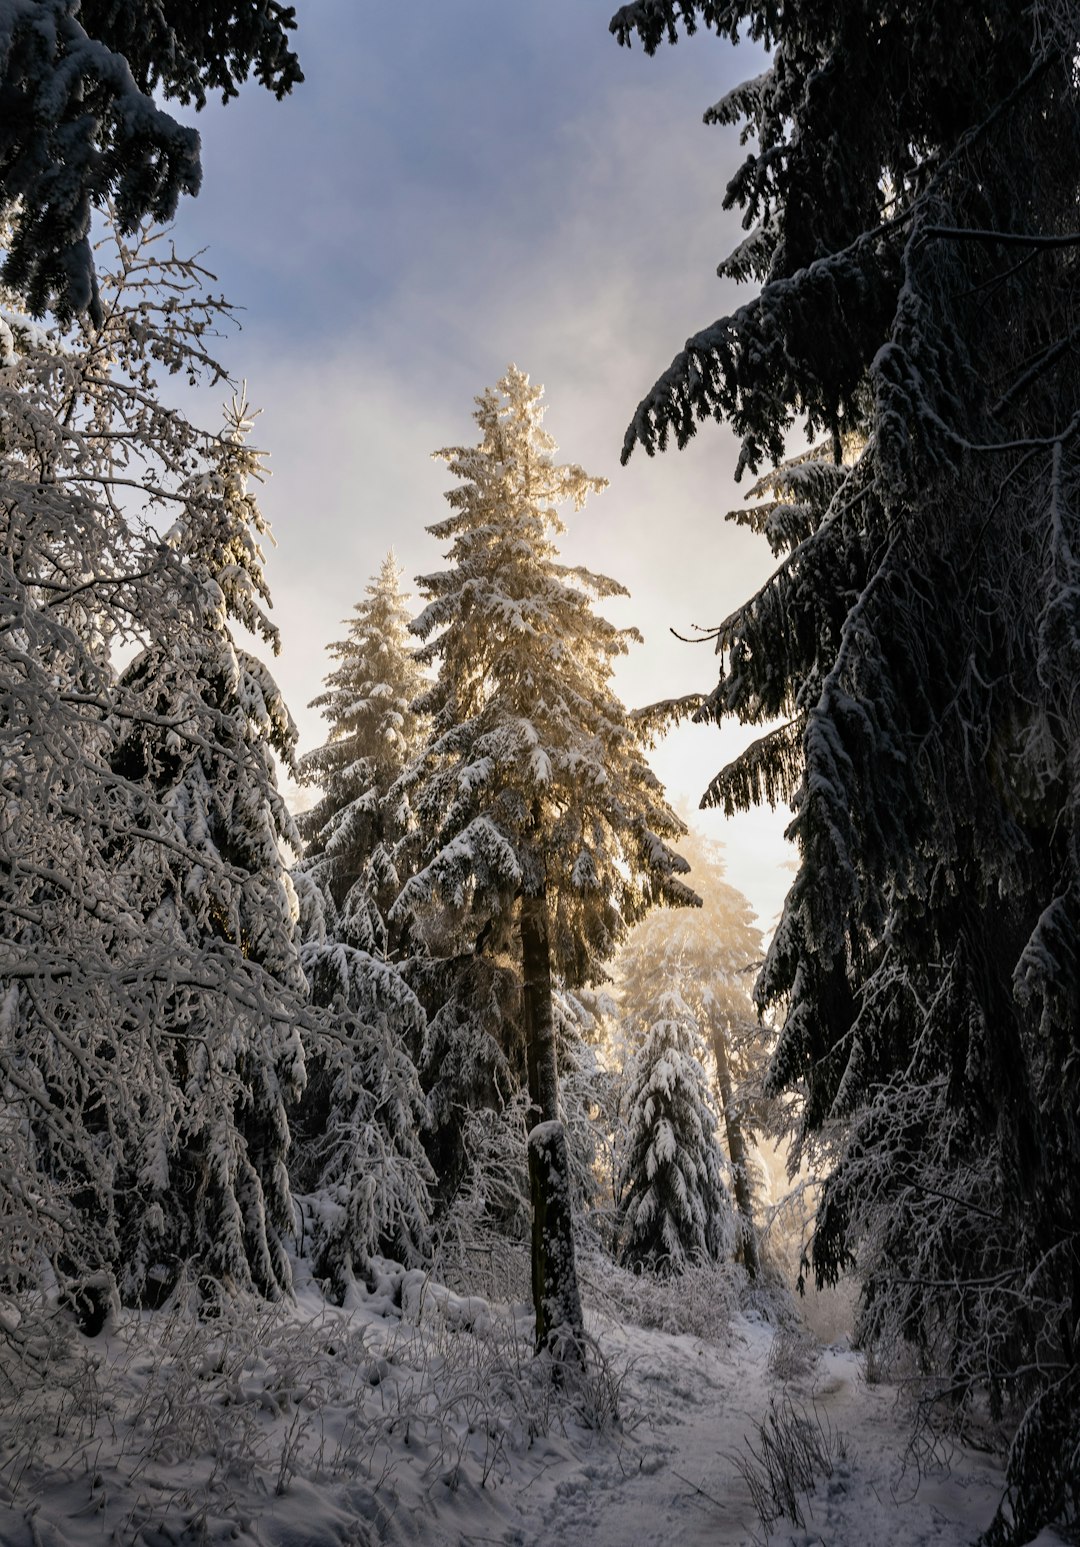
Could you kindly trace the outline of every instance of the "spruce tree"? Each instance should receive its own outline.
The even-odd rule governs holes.
[[[636,1011],[638,1047],[627,1069],[625,1098],[627,1137],[619,1175],[620,1215],[620,1261],[634,1268],[646,1267],[663,1275],[680,1273],[690,1263],[716,1260],[735,1241],[732,1203],[723,1179],[723,1156],[716,1138],[717,1118],[708,1097],[708,1078],[702,1063],[704,1045],[692,1013],[675,989],[662,989]]]
[[[801,864],[756,989],[759,1002],[785,1011],[770,1082],[799,1094],[801,1143],[828,1131],[840,1142],[812,1244],[817,1275],[830,1281],[855,1257],[864,1276],[863,1336],[908,1340],[960,1414],[985,1394],[1015,1422],[1006,1497],[986,1541],[1022,1543],[1059,1515],[1077,1512],[1075,1457],[1080,1446],[1080,1237],[1080,982],[1074,946],[1080,924],[1080,722],[1076,716],[1080,379],[1074,324],[1080,136],[1075,5],[949,7],[930,0],[841,9],[637,0],[611,23],[624,43],[637,31],[648,49],[699,21],[734,39],[742,28],[774,50],[770,68],[710,109],[710,122],[743,123],[757,142],[726,191],[751,232],[720,272],[761,282],[760,295],[692,337],[637,410],[624,450],[685,442],[703,418],[725,418],[742,438],[740,469],[782,459],[797,413],[830,443],[784,491],[763,523],[780,558],[771,580],[715,631],[723,675],[704,712],[763,726],[763,738],[711,787],[724,804],[791,797]]]
[[[779,1121],[775,1102],[766,1103],[760,1094],[773,1034],[760,1024],[749,993],[761,959],[762,942],[746,899],[724,879],[720,851],[691,830],[680,845],[703,903],[701,909],[651,913],[634,930],[619,955],[617,964],[624,1015],[640,1034],[660,1013],[654,1008],[668,992],[676,995],[692,1034],[711,1053],[731,1172],[731,1187],[738,1213],[738,1253],[751,1278],[759,1272],[759,1249],[753,1202],[754,1172],[750,1149],[758,1131]]]
[[[358,1270],[375,1251],[416,1263],[427,1244],[433,1175],[419,1136],[429,1117],[414,1061],[424,1042],[424,1011],[399,968],[405,930],[388,921],[389,907],[401,889],[398,864],[416,840],[407,799],[395,784],[418,743],[420,721],[411,706],[425,680],[413,657],[408,611],[399,587],[400,569],[391,552],[355,609],[346,639],[329,647],[338,664],[312,706],[322,708],[330,730],[328,742],[299,761],[303,781],[321,785],[321,797],[297,824],[308,845],[293,878],[301,898],[302,961],[327,1029],[308,1040],[309,1085],[294,1120],[298,1143],[294,1171],[312,1227],[310,1257],[335,1298],[346,1299]]]
[[[297,768],[302,781],[320,786],[321,796],[297,821],[305,845],[303,869],[332,900],[344,940],[362,950],[385,956],[398,954],[401,933],[388,926],[387,915],[402,886],[396,860],[399,846],[410,838],[412,826],[407,798],[396,785],[400,775],[419,747],[421,722],[413,707],[426,684],[409,630],[410,613],[399,586],[401,571],[391,551],[355,609],[347,639],[328,647],[338,664],[311,707],[321,709],[330,728],[327,742],[301,759]]]
[[[423,1042],[424,1011],[397,965],[348,944],[331,899],[302,871],[295,876],[301,904],[302,959],[319,1023],[304,1038],[309,1083],[291,1119],[295,1146],[292,1172],[310,1237],[306,1252],[333,1299],[345,1303],[373,1254],[389,1255],[413,1267],[428,1249],[433,1175],[420,1135],[428,1123],[428,1109],[409,1048]]]
[[[614,662],[638,633],[616,627],[593,613],[593,598],[624,594],[616,582],[558,562],[553,537],[563,530],[557,507],[569,501],[577,507],[603,484],[576,467],[553,463],[554,442],[542,427],[541,391],[512,366],[501,382],[476,399],[480,444],[437,452],[460,482],[446,494],[452,514],[428,530],[448,546],[449,569],[419,579],[428,603],[412,627],[425,643],[418,658],[439,668],[433,686],[420,702],[432,725],[429,742],[405,778],[427,846],[423,866],[405,885],[398,909],[438,907],[442,928],[466,950],[500,954],[521,971],[523,1039],[532,1112],[529,1157],[534,1216],[533,1281],[538,1346],[573,1347],[581,1328],[570,1228],[569,1161],[559,1112],[552,973],[560,973],[569,986],[598,979],[627,929],[654,904],[696,901],[679,876],[687,867],[667,844],[684,830],[643,757],[641,727],[630,719],[609,686]]]
[[[219,945],[240,953],[276,990],[301,1003],[306,992],[296,927],[296,901],[282,853],[298,838],[276,783],[273,752],[289,766],[297,733],[279,692],[264,664],[236,642],[237,625],[278,649],[278,636],[265,611],[269,601],[259,537],[267,532],[250,485],[262,475],[261,455],[247,443],[253,423],[244,400],[231,400],[224,430],[204,454],[204,468],[179,486],[184,509],[167,538],[207,605],[198,625],[166,643],[153,643],[124,671],[120,687],[142,713],[123,733],[114,764],[127,779],[145,781],[171,821],[179,863],[167,866],[159,897],[151,895],[157,927],[171,926],[187,946],[214,953]],[[135,1217],[140,1237],[127,1269],[136,1289],[155,1252],[154,1234],[163,1234],[173,1260],[196,1259],[206,1286],[251,1287],[273,1298],[292,1283],[284,1240],[294,1227],[286,1163],[289,1142],[287,1106],[304,1088],[304,1047],[287,1008],[266,1016],[261,1008],[211,1000],[191,1005],[173,1036],[184,1100],[165,1150],[158,1208]]]

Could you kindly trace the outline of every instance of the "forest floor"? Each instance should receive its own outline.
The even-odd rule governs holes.
[[[244,1547],[362,1547],[377,1542],[428,1547],[745,1547],[755,1541],[773,1547],[965,1547],[991,1519],[1003,1481],[999,1462],[961,1446],[909,1449],[910,1420],[894,1386],[867,1382],[860,1360],[842,1343],[822,1349],[789,1322],[780,1326],[718,1270],[675,1293],[627,1288],[606,1303],[593,1289],[588,1320],[594,1344],[586,1377],[559,1392],[529,1358],[529,1312],[449,1292],[425,1277],[386,1264],[376,1287],[347,1309],[327,1308],[301,1270],[296,1305],[200,1323],[180,1308],[148,1316],[122,1315],[97,1339],[24,1327],[37,1373],[16,1389],[9,1359],[0,1400],[0,1544],[4,1547],[171,1547],[234,1541]],[[745,1469],[761,1446],[765,1436],[788,1450],[789,1472],[806,1460],[808,1489],[794,1488],[767,1534]],[[1046,1530],[1038,1547],[1057,1547],[1060,1538]]]

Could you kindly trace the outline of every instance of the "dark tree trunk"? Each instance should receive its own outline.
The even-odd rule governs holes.
[[[558,1086],[546,896],[544,892],[521,897],[520,923],[523,973],[523,1013],[527,1056],[532,1129],[527,1143],[532,1211],[532,1278],[537,1350],[548,1349],[560,1358],[582,1358],[583,1320],[577,1283],[573,1241],[569,1158],[565,1132],[558,1118]]]
[[[558,1362],[583,1362],[583,1318],[576,1276],[573,1239],[569,1157],[565,1129],[560,1122],[537,1123],[528,1136],[529,1177],[533,1217],[532,1242],[532,1283],[536,1322],[536,1351],[548,1350]]]
[[[716,1025],[711,1035],[732,1171],[735,1200],[741,1224],[740,1237],[740,1254],[749,1278],[758,1278],[760,1267],[757,1234],[753,1213],[746,1145],[734,1096],[724,1029]]]

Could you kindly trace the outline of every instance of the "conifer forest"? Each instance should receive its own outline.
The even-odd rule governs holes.
[[[487,0],[386,12],[264,0],[0,0],[0,1547],[330,1547],[371,1543],[735,1547],[1062,1547],[1080,1535],[1080,2],[631,0],[607,20],[582,0],[524,19]],[[355,99],[387,116],[366,142],[308,149],[279,171],[242,114],[303,126]],[[221,164],[265,213],[227,296],[213,251]],[[726,835],[753,818],[787,832],[782,908],[770,919]],[[283,566],[321,562],[306,620],[291,640],[272,607]],[[680,260],[736,224],[712,284],[726,309],[699,314]],[[408,219],[348,199],[352,163],[399,190],[429,189]],[[658,771],[699,732],[712,761],[688,805]],[[462,268],[489,298],[497,367],[469,332]],[[568,454],[607,410],[626,428],[588,472]],[[407,309],[393,311],[387,254],[404,238],[432,267],[401,268]],[[309,495],[269,509],[269,459]],[[679,592],[720,596],[719,624],[696,624]],[[622,504],[633,489],[655,557],[642,560]],[[687,665],[643,674],[657,632]],[[245,359],[246,311],[280,330]],[[300,120],[308,40],[320,97]],[[544,352],[551,407],[517,341]],[[260,369],[281,402],[261,419]],[[520,42],[552,31],[540,64]],[[604,281],[587,304],[587,250]],[[480,82],[506,106],[487,122]],[[685,221],[670,201],[696,178]]]

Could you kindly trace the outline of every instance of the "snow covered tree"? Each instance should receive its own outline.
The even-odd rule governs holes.
[[[35,314],[51,308],[64,320],[88,308],[98,325],[104,318],[90,242],[91,214],[112,202],[121,234],[131,236],[142,219],[171,220],[181,193],[197,193],[201,178],[198,132],[172,118],[155,100],[158,95],[202,108],[210,91],[229,99],[251,72],[280,98],[303,78],[287,37],[295,27],[294,10],[274,0],[165,0],[151,7],[105,0],[7,0],[0,14],[0,98],[4,103],[0,136],[0,217],[14,220],[3,272]]]
[[[699,21],[734,39],[741,28],[774,50],[771,67],[710,110],[710,122],[743,123],[757,142],[726,192],[752,231],[720,272],[762,282],[756,298],[691,338],[637,410],[624,451],[686,441],[702,418],[725,418],[743,438],[739,469],[782,459],[796,414],[831,440],[831,454],[810,459],[764,520],[781,562],[768,583],[715,631],[723,675],[704,712],[763,726],[764,737],[714,783],[710,797],[731,806],[792,797],[801,864],[755,992],[785,1012],[770,1081],[802,1094],[801,1142],[832,1136],[834,1158],[812,1248],[817,1275],[829,1281],[856,1255],[864,1278],[863,1335],[910,1339],[960,1410],[983,1390],[1017,1417],[1006,1497],[986,1541],[1017,1544],[1069,1509],[1075,1516],[1080,1417],[1080,1045],[1080,984],[1075,945],[1080,919],[1080,706],[1075,689],[1079,618],[1080,366],[1073,315],[1080,244],[1075,217],[1080,158],[1076,6],[1000,0],[975,8],[919,0],[841,9],[636,0],[611,25],[625,43],[636,29],[648,49]]]
[[[347,639],[329,647],[338,664],[313,706],[322,708],[330,728],[329,741],[300,760],[299,777],[322,786],[320,799],[297,823],[308,847],[293,876],[301,896],[304,968],[329,1028],[308,1043],[310,1082],[294,1121],[299,1143],[294,1171],[313,1222],[312,1261],[336,1298],[346,1298],[357,1266],[376,1251],[416,1262],[426,1242],[433,1176],[419,1136],[429,1117],[413,1058],[424,1043],[424,1011],[394,962],[403,943],[402,928],[388,923],[389,907],[400,891],[399,857],[413,837],[408,799],[395,784],[418,743],[419,719],[411,707],[426,679],[414,661],[408,611],[399,588],[400,569],[391,552],[355,610]]]
[[[200,624],[165,643],[154,639],[119,678],[128,711],[137,704],[143,712],[122,729],[114,764],[126,779],[148,783],[173,824],[179,863],[166,868],[160,895],[150,894],[159,928],[167,917],[183,941],[199,950],[225,943],[296,1000],[305,997],[293,894],[282,851],[299,840],[276,784],[272,753],[290,764],[297,733],[279,692],[262,662],[236,642],[237,624],[278,650],[278,634],[265,612],[269,599],[258,536],[268,533],[250,484],[262,475],[261,455],[247,443],[253,421],[243,400],[233,399],[226,410],[226,430],[203,452],[203,467],[178,485],[183,508],[166,538],[208,603]],[[284,1241],[294,1225],[285,1156],[290,1142],[286,1106],[304,1087],[304,1059],[298,1028],[282,1016],[212,1000],[194,1007],[175,1033],[185,1103],[171,1154],[163,1154],[158,1209],[134,1212],[140,1238],[127,1273],[138,1291],[145,1263],[160,1261],[161,1242],[141,1238],[144,1227],[167,1241],[174,1259],[197,1258],[208,1282],[253,1288],[273,1298],[291,1283]]]
[[[102,327],[85,322],[65,341],[24,320],[12,302],[3,313],[0,584],[0,695],[4,748],[0,851],[0,1068],[7,1117],[0,1142],[0,1214],[22,1238],[10,1255],[20,1294],[39,1290],[44,1263],[87,1326],[99,1325],[117,1281],[127,1297],[146,1302],[166,1291],[184,1265],[214,1282],[278,1292],[289,1279],[279,1237],[285,1220],[283,1093],[303,1075],[293,1028],[304,1016],[304,986],[291,936],[292,905],[276,842],[288,819],[273,784],[267,740],[288,740],[287,720],[264,669],[233,649],[227,619],[244,617],[258,583],[245,480],[251,454],[236,438],[202,432],[160,402],[155,373],[169,371],[220,379],[203,337],[228,308],[205,298],[204,273],[143,231],[133,243],[118,237],[102,286],[108,302]],[[181,516],[166,542],[152,521]]]
[[[476,399],[480,444],[437,452],[460,482],[446,494],[452,514],[428,530],[449,545],[450,569],[420,579],[428,604],[412,626],[425,643],[418,658],[439,668],[419,706],[432,717],[431,739],[404,779],[427,844],[424,865],[406,884],[397,908],[438,908],[443,930],[465,951],[516,964],[521,974],[521,1022],[533,1122],[528,1149],[534,1214],[533,1263],[538,1346],[572,1345],[582,1326],[573,1264],[567,1148],[559,1115],[552,972],[571,986],[599,978],[627,929],[654,904],[696,901],[679,876],[687,867],[667,844],[684,830],[645,760],[640,730],[609,687],[614,662],[638,636],[595,615],[592,598],[625,593],[614,581],[559,564],[553,538],[564,529],[556,508],[569,500],[577,507],[603,484],[576,467],[554,464],[554,442],[542,427],[541,391],[512,366],[498,386]]]
[[[559,1108],[567,1133],[574,1205],[579,1237],[588,1228],[595,1242],[606,1250],[610,1245],[612,1189],[606,1183],[611,1170],[612,1140],[618,1103],[617,1076],[600,1054],[606,1018],[615,1008],[607,987],[569,989],[556,978],[553,999],[559,1083]]]
[[[519,1087],[526,1071],[520,1033],[521,1011],[520,971],[503,943],[494,943],[490,934],[469,942],[456,911],[428,905],[419,917],[410,908],[409,926],[423,941],[408,961],[408,978],[425,1010],[425,1029],[417,1064],[429,1107],[423,1140],[436,1177],[436,1213],[443,1213],[466,1185],[470,1151],[465,1132],[475,1111],[487,1109],[501,1111]]]
[[[396,965],[347,943],[332,901],[303,869],[295,875],[301,903],[302,961],[321,1023],[304,1037],[309,1079],[302,1101],[291,1117],[296,1152],[292,1169],[311,1239],[307,1251],[315,1272],[338,1302],[347,1301],[359,1270],[375,1252],[416,1265],[428,1249],[433,1175],[421,1138],[429,1114],[409,1047],[420,1045],[424,1030],[424,1011]]]
[[[731,1170],[731,1185],[739,1217],[739,1254],[751,1277],[759,1270],[757,1230],[754,1215],[751,1143],[768,1115],[760,1089],[768,1061],[772,1034],[760,1025],[749,993],[761,960],[762,942],[746,899],[723,879],[723,860],[717,848],[691,830],[680,844],[695,886],[703,901],[702,909],[653,912],[635,928],[617,958],[621,997],[630,1024],[647,1028],[660,1012],[655,1008],[668,993],[676,994],[691,1031],[712,1053]]]
[[[676,989],[661,989],[635,1011],[640,1042],[626,1072],[627,1141],[620,1174],[620,1260],[626,1265],[666,1274],[679,1274],[689,1263],[715,1260],[734,1245],[735,1230],[731,1200],[723,1180],[724,1160],[716,1136],[717,1119],[708,1097],[708,1077],[701,1061],[705,1049],[694,1016]]]
[[[385,956],[395,955],[401,942],[387,923],[388,910],[402,888],[395,853],[412,828],[407,797],[396,783],[420,744],[421,720],[412,707],[426,685],[409,630],[410,614],[399,586],[401,571],[391,551],[355,611],[347,639],[328,647],[339,666],[326,678],[326,689],[310,706],[322,710],[330,728],[327,743],[301,758],[297,771],[304,782],[321,786],[320,800],[297,820],[305,849],[302,869],[332,898],[344,940],[362,950]]]

